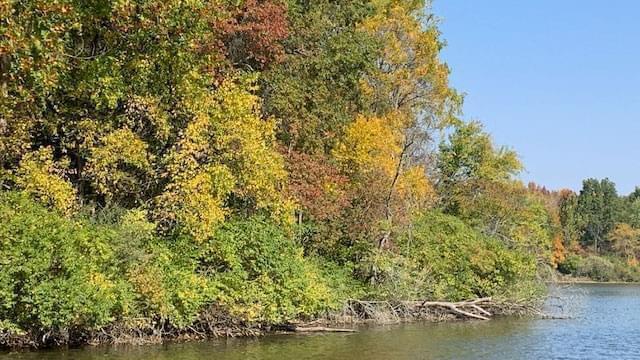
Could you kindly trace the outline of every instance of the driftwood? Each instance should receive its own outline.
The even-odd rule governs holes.
[[[495,315],[512,315],[539,314],[535,306],[524,302],[505,302],[487,297],[472,300],[456,302],[436,301],[374,301],[352,300],[348,301],[341,314],[336,316],[336,320],[346,322],[373,321],[379,323],[396,323],[411,320],[423,319],[433,321],[443,321],[455,318],[465,319],[488,320]]]
[[[418,308],[431,307],[437,307],[444,308],[457,315],[460,315],[464,317],[482,320],[488,320],[493,315],[479,305],[491,303],[491,298],[480,298],[472,301],[452,302],[426,301],[419,303]]]
[[[352,328],[347,328],[327,327],[325,322],[318,320],[312,322],[300,324],[293,323],[276,325],[270,329],[273,330],[288,333],[310,333],[321,332],[344,333],[353,333],[358,331]]]
[[[293,327],[292,331],[297,332],[328,332],[347,333],[351,333],[356,332],[358,331],[354,329],[342,328],[334,328],[318,326],[316,327]]]

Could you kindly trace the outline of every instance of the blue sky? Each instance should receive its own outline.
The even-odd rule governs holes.
[[[523,181],[533,180],[552,189],[569,188],[579,190],[582,179],[589,177],[608,177],[616,183],[620,193],[627,194],[640,184],[640,45],[640,1],[632,0],[597,1],[591,0],[549,0],[527,1],[499,0],[478,1],[468,0],[435,0],[433,10],[441,20],[440,28],[448,44],[442,56],[452,69],[452,85],[465,94],[464,118],[482,121],[498,144],[509,146],[519,153],[526,167]]]

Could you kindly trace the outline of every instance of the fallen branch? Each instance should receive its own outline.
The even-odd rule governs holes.
[[[491,303],[491,298],[480,298],[472,301],[452,302],[425,301],[420,304],[420,307],[440,307],[445,308],[456,314],[471,318],[483,320],[489,320],[488,316],[492,316],[491,313],[479,306],[479,304],[487,303]],[[470,308],[476,311],[481,314],[474,313],[470,311],[464,310],[464,308]]]
[[[462,310],[462,307],[468,304],[460,305],[455,303],[447,302],[425,302],[421,305],[424,307],[440,307],[445,308],[456,314],[471,318],[483,320],[489,320],[489,318],[485,316],[473,313],[469,311]],[[469,305],[474,308],[478,308],[482,310],[481,313],[488,313],[476,305]]]
[[[339,328],[319,327],[294,327],[292,331],[297,332],[326,332],[347,333],[353,333],[358,331],[354,329],[343,328]]]
[[[343,318],[348,319],[349,315],[352,319],[365,320],[370,320],[382,323],[396,323],[412,319],[428,319],[434,321],[443,321],[455,316],[459,318],[483,320],[489,320],[495,313],[502,314],[502,309],[505,305],[495,301],[491,298],[486,297],[472,300],[456,302],[417,300],[419,301],[366,301],[353,299],[347,302],[343,311]]]

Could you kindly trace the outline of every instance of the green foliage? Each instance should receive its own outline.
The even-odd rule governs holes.
[[[599,181],[595,179],[588,179],[583,182],[583,187],[578,198],[578,209],[583,229],[583,233],[581,241],[585,245],[592,245],[595,251],[607,246],[606,241],[606,236],[613,228],[617,219],[618,204],[619,200],[614,183],[607,179]]]
[[[635,282],[640,281],[640,268],[637,266],[630,266],[623,258],[612,256],[605,256],[589,255],[585,256],[571,255],[563,262],[558,266],[558,270],[564,274],[580,278],[587,278],[596,281],[612,281]]]
[[[0,252],[3,270],[0,276],[0,314],[11,326],[30,331],[49,329],[56,331],[73,328],[95,329],[132,318],[166,321],[178,328],[190,325],[207,305],[213,304],[248,322],[281,322],[299,317],[309,317],[339,306],[345,298],[356,294],[358,285],[352,284],[348,270],[316,259],[307,259],[302,256],[302,248],[278,225],[262,218],[228,222],[203,244],[195,248],[191,241],[179,239],[169,247],[156,239],[154,225],[146,220],[145,212],[138,210],[118,211],[116,216],[95,217],[99,220],[90,222],[82,218],[67,219],[36,204],[23,193],[2,193],[0,200]]]
[[[373,68],[378,46],[370,35],[358,29],[358,25],[372,10],[367,1],[308,1],[290,0],[288,13],[291,33],[284,45],[289,54],[283,62],[264,73],[261,81],[266,113],[281,119],[278,130],[278,138],[286,147],[313,153],[329,151],[338,139],[343,129],[362,108],[361,94],[358,88],[361,77]]]
[[[499,241],[480,234],[454,217],[436,212],[430,212],[418,218],[411,233],[405,235],[400,244],[402,254],[416,263],[418,269],[425,269],[428,273],[429,281],[423,285],[433,298],[454,300],[502,294],[509,288],[516,288],[521,284],[535,278],[536,268],[534,258],[524,253],[508,249]]]
[[[578,196],[572,191],[561,191],[558,208],[560,223],[562,230],[564,245],[568,247],[575,246],[580,237],[580,231],[581,233],[579,214],[577,210],[578,202]]]
[[[517,174],[523,167],[514,151],[504,148],[495,148],[489,135],[483,131],[481,123],[471,122],[458,125],[450,136],[447,142],[442,143],[439,165],[439,169],[443,178],[449,179],[450,182],[458,182],[471,179],[482,179],[498,181],[503,180],[508,180],[511,176]]]
[[[560,273],[569,275],[570,274],[576,274],[577,272],[578,267],[581,260],[580,256],[574,255],[570,255],[565,258],[565,260],[558,264],[558,268],[557,268]]]
[[[281,322],[300,316],[310,316],[324,310],[338,305],[341,294],[333,291],[326,283],[317,263],[306,260],[303,256],[301,247],[279,226],[262,218],[251,218],[247,220],[239,220],[227,222],[206,242],[199,247],[197,257],[199,265],[198,271],[211,277],[220,289],[219,302],[230,309],[231,313],[249,321]]]
[[[601,281],[638,281],[640,246],[640,228],[637,220],[640,215],[640,202],[638,202],[638,188],[628,196],[618,196],[615,184],[609,180],[586,179],[578,196],[569,191],[562,191],[559,195],[558,208],[562,230],[566,242],[571,245],[571,250],[575,252],[559,264],[558,270],[565,274]]]
[[[90,226],[66,219],[35,204],[22,193],[2,193],[0,200],[0,250],[3,269],[0,282],[1,317],[24,329],[63,329],[73,327],[95,328],[109,324],[119,314],[130,315],[134,305],[130,286],[113,272],[114,249],[109,245],[115,234],[111,229]]]
[[[605,258],[596,256],[590,256],[583,259],[578,265],[576,269],[576,276],[582,276],[587,277],[595,280],[602,281],[611,281],[614,277],[614,266],[612,262]]]
[[[446,142],[441,143],[437,166],[439,179],[438,190],[442,199],[442,207],[446,213],[456,216],[488,236],[497,238],[510,248],[518,248],[538,257],[541,262],[550,264],[552,243],[555,229],[553,214],[540,196],[526,188],[514,178],[522,168],[516,153],[508,149],[495,147],[489,135],[484,131],[479,123],[459,123]]]
[[[176,326],[189,325],[212,295],[206,278],[194,272],[196,263],[156,242],[153,225],[146,221],[144,213],[139,211],[125,211],[115,224],[93,224],[83,218],[67,219],[32,202],[26,195],[19,193],[0,193],[0,256],[3,270],[0,276],[0,316],[21,329],[31,331],[62,331],[66,329],[95,329],[129,318],[143,317],[168,321]]]

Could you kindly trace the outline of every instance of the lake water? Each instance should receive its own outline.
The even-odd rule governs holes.
[[[0,359],[29,360],[33,359],[52,360],[72,359],[85,360],[144,360],[148,359],[179,360],[213,359],[217,360],[256,359],[366,359],[370,360],[387,359],[640,359],[640,285],[613,285],[575,285],[570,288],[552,289],[552,293],[561,295],[564,301],[551,303],[549,310],[564,315],[570,315],[570,319],[554,320],[532,319],[496,319],[489,321],[478,321],[434,324],[426,323],[373,327],[367,328],[352,334],[325,334],[268,336],[257,339],[240,339],[135,347],[92,347],[76,350],[60,350],[6,354],[0,355]],[[564,305],[561,310],[553,305]]]

